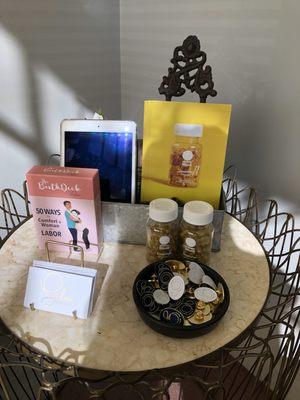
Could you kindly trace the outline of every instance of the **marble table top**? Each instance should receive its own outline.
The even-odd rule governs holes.
[[[104,250],[97,264],[90,256],[85,266],[98,268],[102,286],[91,317],[86,320],[75,320],[70,317],[41,311],[26,309],[23,305],[28,269],[34,259],[46,259],[45,253],[38,248],[35,232],[32,220],[27,221],[5,242],[0,252],[0,318],[13,333],[35,349],[54,358],[85,367],[100,370],[125,371],[138,371],[168,367],[188,362],[206,355],[229,343],[241,334],[257,317],[266,299],[269,288],[269,265],[262,247],[254,236],[237,220],[226,214],[222,236],[222,251],[212,254],[210,265],[224,277],[230,290],[231,302],[227,313],[214,330],[206,335],[192,339],[174,339],[156,333],[143,323],[136,310],[131,294],[133,282],[137,274],[147,263],[145,257],[145,247],[141,245],[132,245],[113,243],[105,243]],[[62,254],[56,254],[52,261],[62,262]],[[78,259],[66,259],[66,263],[80,264]]]

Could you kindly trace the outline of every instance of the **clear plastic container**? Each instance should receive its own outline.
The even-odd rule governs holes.
[[[177,221],[178,215],[178,206],[176,202],[170,199],[165,198],[161,198],[152,201],[149,206],[149,218],[147,222],[147,228],[146,258],[150,263],[162,259],[164,259],[175,256],[177,248],[177,235],[178,225]]]
[[[183,212],[183,218],[180,224],[179,235],[179,252],[182,257],[191,259],[205,264],[209,264],[211,251],[213,232],[213,207],[208,203],[200,201],[192,201],[185,204]]]
[[[175,124],[174,131],[175,139],[171,151],[170,163],[169,180],[170,185],[181,187],[197,187],[198,185],[200,171],[202,158],[202,138],[203,126],[194,124],[183,124],[179,123]]]

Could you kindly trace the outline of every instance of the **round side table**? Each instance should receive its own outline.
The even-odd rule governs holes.
[[[215,330],[199,338],[184,340],[168,338],[151,331],[139,318],[131,297],[131,289],[135,276],[146,263],[143,246],[123,245],[107,242],[99,264],[90,258],[87,265],[98,269],[102,288],[91,317],[87,320],[74,320],[69,317],[25,309],[23,301],[28,269],[34,259],[43,259],[46,255],[38,250],[32,222],[29,213],[26,189],[24,195],[18,194],[24,201],[24,212],[19,213],[18,208],[12,199],[17,192],[6,189],[5,207],[0,210],[4,215],[5,226],[0,228],[7,236],[0,244],[0,316],[3,321],[0,351],[0,399],[55,399],[156,400],[208,399],[215,400],[283,400],[291,387],[300,365],[299,308],[300,273],[299,269],[300,241],[293,216],[279,211],[276,201],[259,202],[253,188],[239,188],[234,170],[231,178],[230,174],[223,182],[224,198],[227,210],[222,237],[222,251],[212,255],[211,264],[225,279],[230,289],[231,301],[228,311]],[[65,264],[80,261],[64,259]],[[61,262],[60,255],[51,261]]]
[[[73,366],[82,370],[125,372],[145,371],[170,368],[198,360],[213,353],[234,341],[253,323],[261,311],[269,292],[270,276],[268,260],[261,245],[251,232],[235,218],[226,213],[223,227],[221,251],[217,253],[212,253],[210,265],[223,276],[229,287],[231,298],[229,310],[217,326],[211,333],[195,339],[173,339],[154,332],[142,322],[135,308],[132,297],[132,284],[137,274],[146,264],[144,246],[110,243],[105,243],[104,250],[98,263],[87,261],[87,266],[96,267],[101,278],[101,288],[91,317],[86,320],[82,320],[42,311],[26,309],[23,305],[28,269],[34,259],[45,259],[45,252],[38,249],[32,218],[25,222],[9,237],[0,250],[0,316],[5,325],[18,339],[35,352],[46,356],[58,364]],[[65,263],[77,262],[68,258]]]

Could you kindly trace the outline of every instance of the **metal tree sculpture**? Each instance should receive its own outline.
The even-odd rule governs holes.
[[[174,67],[169,67],[168,72],[168,76],[164,76],[160,86],[158,90],[160,94],[165,95],[167,101],[171,100],[173,96],[179,97],[183,95],[186,91],[183,85],[192,92],[196,92],[199,96],[200,102],[205,103],[208,96],[216,97],[217,93],[214,89],[214,83],[212,79],[211,65],[205,65],[207,58],[206,53],[202,51],[199,39],[195,36],[188,36],[183,42],[182,46],[178,46],[174,49],[173,58],[170,60]]]

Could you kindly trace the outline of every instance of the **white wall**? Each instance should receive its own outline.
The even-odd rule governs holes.
[[[168,68],[173,49],[189,34],[197,34],[201,40],[203,49],[208,52],[208,62],[213,68],[213,75],[218,95],[212,102],[232,102],[233,110],[227,160],[236,164],[243,181],[250,183],[262,191],[264,195],[279,198],[293,213],[299,213],[300,187],[298,180],[300,161],[298,156],[300,119],[298,94],[300,87],[298,68],[300,61],[300,48],[297,44],[300,13],[300,3],[296,0],[197,0],[182,2],[178,0],[119,0],[109,0],[53,0],[49,2],[30,0],[23,3],[16,0],[0,0],[0,45],[1,49],[0,76],[0,168],[8,172],[0,176],[0,186],[18,187],[26,169],[36,162],[44,162],[46,155],[59,149],[58,128],[60,120],[65,117],[83,117],[88,109],[102,108],[108,118],[120,118],[121,101],[123,118],[137,120],[142,134],[143,100],[149,98],[160,98],[157,89]],[[196,100],[192,94],[184,99]],[[121,40],[121,65],[120,60],[120,36]]]
[[[48,155],[54,152],[59,152],[59,123],[64,118],[80,118],[92,115],[91,111],[101,107],[107,118],[120,118],[120,63],[119,0],[53,0],[49,1],[29,0],[22,2],[15,0],[0,0],[0,138],[0,187],[20,188],[26,171],[35,163],[44,163]]]
[[[299,76],[300,54],[299,38],[300,2],[296,0],[183,0],[120,0],[121,30],[121,68],[122,118],[137,120],[142,133],[143,100],[151,98],[165,99],[157,93],[162,77],[166,73],[173,50],[188,35],[195,34],[200,38],[203,50],[208,53],[208,62],[212,67],[217,97],[207,101],[233,103],[233,109],[228,150],[227,161],[237,166],[242,180],[258,188],[264,195],[280,199],[285,208],[285,200],[289,211],[300,212],[300,184],[299,180],[300,158],[298,154],[300,146],[300,80]],[[189,95],[182,98],[186,100],[197,100],[197,96]]]

